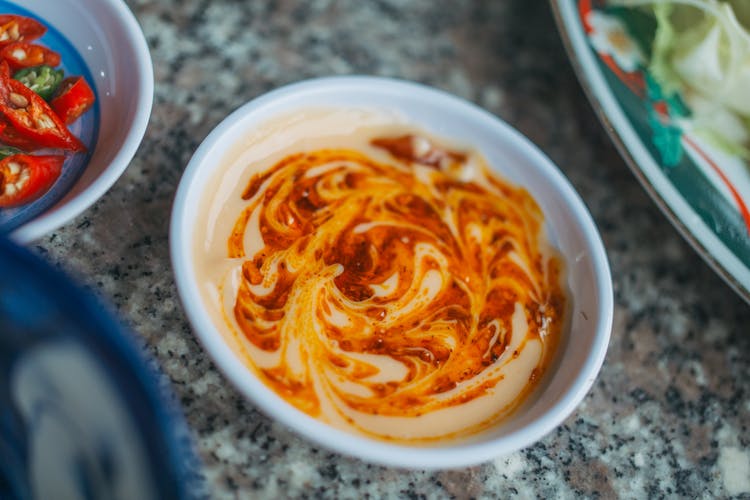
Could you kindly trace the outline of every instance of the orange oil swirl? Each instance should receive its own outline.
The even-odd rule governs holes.
[[[319,418],[323,399],[333,400],[337,412],[352,425],[368,432],[352,415],[415,417],[461,405],[502,388],[499,364],[509,363],[532,339],[541,343],[541,353],[527,382],[496,415],[506,414],[524,399],[549,364],[561,334],[566,299],[561,287],[562,264],[558,256],[549,254],[542,230],[543,214],[529,193],[492,175],[480,155],[445,151],[413,136],[374,139],[371,144],[390,154],[387,162],[352,149],[325,149],[291,154],[251,179],[242,196],[246,204],[228,240],[228,257],[243,260],[241,280],[232,312],[241,333],[255,348],[273,355],[274,363],[258,368],[265,383],[300,410]],[[251,255],[246,251],[248,234],[260,236]],[[520,332],[513,319],[521,313],[528,328]],[[473,169],[468,179],[461,173]]]

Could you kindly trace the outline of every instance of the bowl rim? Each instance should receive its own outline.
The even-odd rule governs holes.
[[[119,149],[109,163],[86,189],[69,199],[64,198],[44,212],[14,230],[10,234],[10,238],[19,244],[28,244],[59,228],[81,214],[103,196],[125,171],[133,158],[145,134],[152,110],[154,95],[154,76],[152,59],[144,34],[134,15],[123,0],[96,0],[106,6],[128,35],[127,39],[133,51],[136,65],[127,70],[137,76],[137,98],[134,104],[136,109],[131,127],[125,136]]]
[[[388,78],[365,76],[332,76],[312,79],[290,84],[271,91],[239,107],[212,130],[194,153],[183,174],[174,200],[170,222],[170,253],[178,295],[195,334],[218,368],[239,392],[272,419],[280,422],[307,439],[328,449],[380,465],[424,469],[453,468],[478,464],[529,446],[549,433],[567,418],[584,398],[594,381],[605,358],[613,321],[613,291],[609,265],[603,243],[592,217],[579,195],[558,168],[530,141],[514,128],[490,113],[465,100],[445,92],[417,83]],[[224,135],[232,133],[254,114],[287,98],[320,92],[353,91],[361,92],[374,89],[402,93],[418,93],[451,106],[492,128],[493,132],[503,134],[528,158],[542,167],[580,225],[590,253],[598,299],[597,318],[590,352],[567,392],[542,416],[512,433],[483,442],[463,443],[438,447],[419,447],[387,442],[356,435],[335,428],[296,409],[263,384],[239,359],[213,324],[203,305],[191,263],[192,235],[187,226],[186,207],[191,198],[193,180],[205,166],[210,155]]]

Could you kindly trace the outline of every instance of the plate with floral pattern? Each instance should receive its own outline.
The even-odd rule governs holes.
[[[561,34],[578,76],[599,117],[623,156],[645,189],[684,237],[733,289],[750,303],[750,98],[744,97],[750,85],[750,12],[743,0],[553,0],[552,4]]]

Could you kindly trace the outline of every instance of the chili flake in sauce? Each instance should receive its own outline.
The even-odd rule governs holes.
[[[242,195],[245,205],[227,241],[227,257],[242,262],[240,282],[228,315],[254,351],[265,356],[256,366],[264,382],[291,404],[310,415],[382,439],[427,440],[473,433],[495,423],[519,406],[548,368],[562,332],[567,300],[562,288],[563,263],[543,236],[543,213],[528,192],[493,175],[478,152],[449,151],[417,132],[371,138],[369,152],[352,149],[321,149],[291,153],[266,170],[253,176]],[[248,234],[255,235],[254,251],[247,253]]]

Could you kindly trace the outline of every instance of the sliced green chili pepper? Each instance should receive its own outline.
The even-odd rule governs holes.
[[[0,160],[2,160],[6,158],[7,157],[23,153],[20,149],[8,146],[6,146],[2,145],[1,147],[0,145]]]
[[[56,91],[64,76],[63,70],[58,70],[46,65],[32,67],[21,69],[13,75],[13,78],[21,82],[45,100],[49,100]]]

